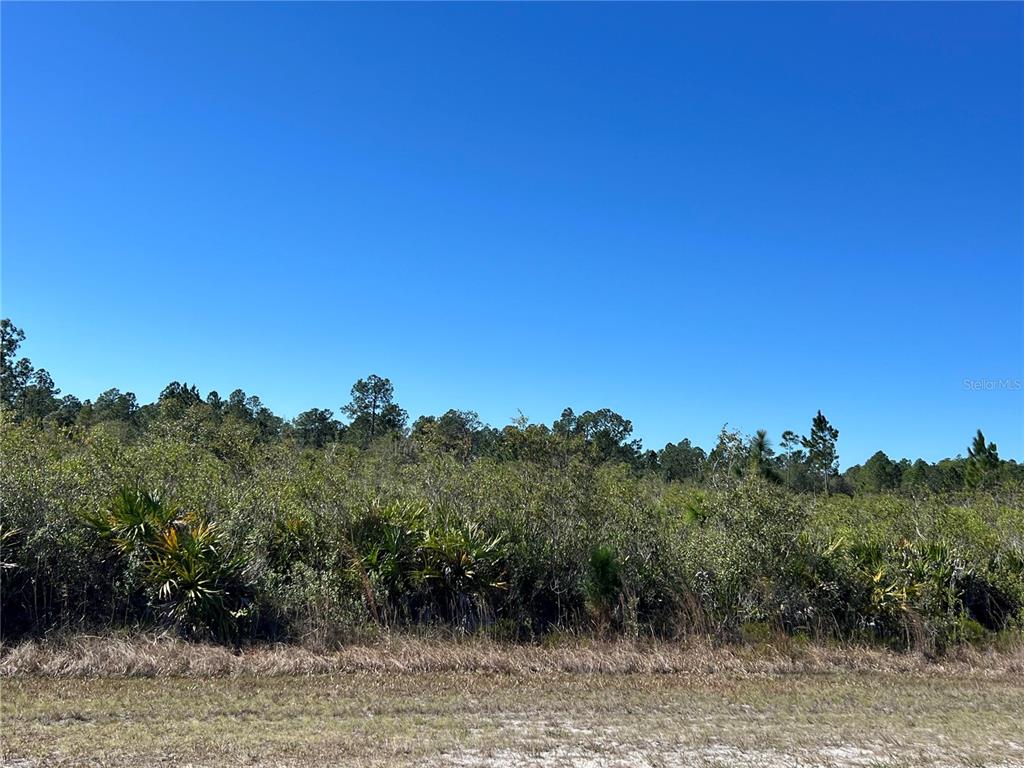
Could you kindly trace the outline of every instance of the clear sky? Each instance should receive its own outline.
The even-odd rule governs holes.
[[[629,418],[648,448],[687,437],[709,448],[721,425],[805,432],[819,407],[839,429],[842,465],[863,461],[875,450],[932,460],[962,452],[979,426],[1007,457],[1024,458],[1024,390],[968,389],[964,380],[1024,380],[1024,4],[519,4],[24,4],[2,3],[2,311],[30,336],[23,350],[67,392],[89,398],[114,385],[149,401],[173,378],[226,394],[239,386],[288,418],[311,406],[339,409],[354,379],[375,372],[393,379],[398,402],[413,415],[468,407],[499,427],[519,410],[549,424],[563,409],[612,408]]]

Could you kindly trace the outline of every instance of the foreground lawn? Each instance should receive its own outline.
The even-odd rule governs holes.
[[[1024,683],[1019,676],[975,677],[864,672],[803,673],[782,675],[576,674],[572,673],[516,674],[449,672],[353,672],[304,676],[196,678],[64,678],[16,676],[2,680],[2,763],[11,766],[74,765],[243,765],[520,766],[1024,766]]]

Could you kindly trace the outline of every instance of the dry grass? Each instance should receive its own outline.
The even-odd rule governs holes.
[[[157,637],[77,637],[49,643],[29,643],[2,649],[0,660],[0,765],[16,768],[51,766],[372,766],[630,768],[751,766],[821,768],[1024,768],[1024,738],[1020,725],[1024,695],[1024,652],[981,653],[967,649],[941,661],[862,648],[792,647],[713,647],[709,645],[565,642],[554,647],[510,646],[479,640],[397,638],[327,653],[292,647],[257,647],[239,651]]]
[[[0,763],[19,768],[66,765],[153,766],[437,766],[631,768],[662,766],[749,766],[823,768],[866,766],[898,768],[966,768],[1024,766],[1024,748],[1019,719],[1024,687],[1017,681],[869,673],[767,676],[597,675],[560,673],[524,676],[482,673],[358,673],[258,678],[239,676],[212,679],[19,677],[2,680]]]
[[[896,653],[865,647],[806,645],[719,646],[699,641],[684,643],[597,642],[575,639],[544,646],[503,644],[481,639],[392,637],[373,644],[348,646],[336,651],[317,651],[290,645],[259,645],[235,651],[222,646],[188,643],[168,637],[140,635],[127,638],[76,636],[49,642],[32,641],[0,648],[0,677],[33,676],[60,677],[207,677],[306,675],[364,672],[412,673],[491,673],[520,675],[577,674],[773,675],[861,672],[968,677],[1024,677],[1024,648],[998,652],[965,648],[938,660],[914,653]]]

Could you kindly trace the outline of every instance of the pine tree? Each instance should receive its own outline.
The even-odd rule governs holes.
[[[969,449],[965,472],[965,482],[968,488],[977,488],[984,485],[989,476],[999,468],[1000,461],[995,443],[987,443],[983,431],[979,428]]]
[[[829,476],[838,470],[838,455],[836,451],[836,441],[839,435],[839,431],[831,425],[820,409],[812,421],[811,436],[802,438],[802,443],[808,454],[808,462],[812,470],[821,475],[823,482],[823,490],[827,496],[828,490]]]

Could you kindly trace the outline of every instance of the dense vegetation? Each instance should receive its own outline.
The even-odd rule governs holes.
[[[170,626],[190,637],[214,637],[230,642],[267,638],[334,644],[372,631],[437,624],[512,639],[534,639],[556,630],[673,637],[690,633],[757,640],[776,633],[874,642],[938,650],[957,642],[986,642],[1019,635],[1024,617],[1024,491],[1021,465],[1003,459],[979,431],[965,456],[933,464],[891,460],[880,452],[863,465],[838,474],[837,431],[819,411],[805,436],[786,432],[776,453],[763,430],[748,438],[725,428],[709,453],[687,441],[644,452],[627,419],[609,410],[577,414],[568,408],[551,427],[520,420],[499,430],[482,424],[473,412],[453,410],[408,424],[388,380],[373,376],[355,383],[341,423],[330,410],[312,409],[287,422],[239,389],[226,399],[175,381],[153,403],[139,406],[133,394],[110,389],[92,402],[61,395],[47,373],[16,355],[22,332],[4,320],[0,418],[0,580],[3,637],[95,626]]]

